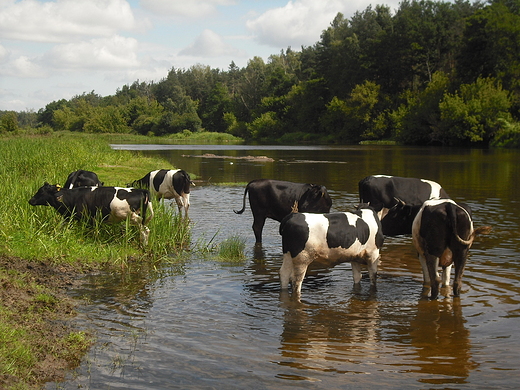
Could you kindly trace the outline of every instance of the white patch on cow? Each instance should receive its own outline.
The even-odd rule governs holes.
[[[430,185],[431,187],[431,192],[429,198],[429,199],[433,199],[440,198],[440,193],[442,188],[441,185],[436,182],[430,180],[422,179],[420,180]]]

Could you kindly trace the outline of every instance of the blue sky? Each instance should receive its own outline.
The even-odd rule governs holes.
[[[328,27],[337,13],[342,12],[347,18],[371,5],[384,4],[395,10],[398,6],[398,0],[374,2],[362,0],[121,0],[0,0],[0,110],[38,110],[53,101],[92,91],[104,96],[114,94],[117,88],[135,81],[158,81],[165,77],[170,68],[187,68],[199,64],[227,70],[231,61],[243,68],[253,56],[262,57],[267,63],[269,55],[276,54],[290,46],[293,50],[312,45],[319,40],[321,32]]]

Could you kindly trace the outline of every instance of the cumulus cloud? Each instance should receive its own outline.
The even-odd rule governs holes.
[[[92,0],[60,0],[45,2],[29,0],[14,1],[4,1],[0,8],[0,38],[26,41],[43,42],[67,42],[82,36],[106,36],[114,34],[117,30],[133,30],[137,25],[130,6],[126,0],[108,0],[104,1]]]
[[[308,46],[312,45],[318,41],[323,30],[329,26],[338,12],[342,12],[347,16],[351,15],[356,11],[362,11],[358,8],[362,1],[340,0],[296,0],[290,1],[283,7],[274,8],[269,10],[257,17],[246,22],[247,28],[255,34],[255,38],[259,43],[278,48]]]
[[[9,56],[9,52],[4,46],[0,45],[0,63],[2,63],[7,60],[8,56]]]
[[[199,57],[215,57],[232,55],[233,56],[244,56],[245,54],[239,50],[227,44],[223,41],[222,37],[209,29],[205,29],[195,40],[193,44],[179,52],[179,55]]]
[[[218,6],[225,6],[234,4],[237,1],[229,0],[141,0],[142,7],[162,17],[178,17],[201,18],[215,13]]]
[[[130,68],[139,66],[139,62],[137,58],[138,43],[136,39],[123,37],[116,35],[106,38],[101,38],[75,43],[62,44],[54,47],[44,56],[44,61],[51,63],[54,67],[64,69],[117,69]]]

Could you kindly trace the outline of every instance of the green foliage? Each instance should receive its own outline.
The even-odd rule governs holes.
[[[224,261],[231,262],[239,262],[245,260],[245,249],[246,241],[243,237],[237,236],[231,236],[225,240],[220,243],[218,247],[218,255],[219,259]]]
[[[500,130],[504,122],[508,122],[512,119],[509,111],[511,104],[508,92],[503,90],[500,84],[490,78],[480,78],[474,83],[461,85],[460,90],[454,94],[446,94],[440,103],[441,121],[438,137],[445,143],[453,144],[482,142],[489,143],[496,132]]]
[[[18,130],[19,129],[17,116],[16,112],[12,111],[8,111],[0,116],[0,133],[5,132],[14,132]]]
[[[448,90],[450,83],[448,77],[442,72],[437,72],[432,75],[432,80],[423,91],[414,93],[408,91],[403,98],[405,102],[394,111],[390,115],[394,130],[394,137],[401,142],[408,144],[427,144],[439,138],[440,112],[439,104],[445,94]]]

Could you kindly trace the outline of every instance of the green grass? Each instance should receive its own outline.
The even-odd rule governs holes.
[[[245,260],[245,249],[246,241],[243,237],[237,236],[232,236],[222,241],[218,246],[218,258],[222,261],[237,263],[241,262]]]
[[[0,139],[0,176],[2,183],[0,190],[0,253],[30,259],[46,259],[58,263],[63,262],[81,265],[122,265],[129,259],[144,258],[156,261],[188,245],[190,238],[189,225],[174,213],[154,201],[154,218],[149,225],[151,232],[148,248],[140,247],[137,228],[125,224],[113,225],[97,223],[93,226],[76,222],[66,222],[53,208],[46,206],[29,206],[28,201],[45,181],[55,184],[63,184],[70,172],[79,169],[93,170],[105,184],[123,186],[156,168],[174,168],[166,161],[161,159],[145,158],[129,151],[113,151],[109,145],[98,137],[66,133],[39,137],[16,137]]]

